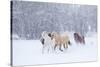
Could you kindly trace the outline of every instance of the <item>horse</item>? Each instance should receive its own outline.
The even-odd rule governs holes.
[[[82,35],[78,33],[74,33],[74,39],[77,43],[81,43],[85,44],[85,39],[83,35],[82,37]]]
[[[55,44],[54,47],[54,51],[58,45],[59,46],[59,50],[62,51],[64,51],[60,48],[63,46],[64,48],[68,48],[68,43],[70,45],[71,44],[69,38],[67,34],[62,36],[62,35],[56,32],[52,32],[51,34],[51,38],[54,39]]]
[[[49,53],[51,49],[52,51],[53,46],[53,42],[54,43],[52,39],[51,38],[51,34],[45,31],[43,31],[41,35],[41,39],[40,40],[43,46],[42,51],[43,54],[45,52],[43,51],[47,49]]]

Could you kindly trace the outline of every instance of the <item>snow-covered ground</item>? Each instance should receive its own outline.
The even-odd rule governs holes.
[[[74,39],[73,38],[72,36],[71,39],[72,46],[68,46],[70,47],[66,50],[65,50],[62,52],[58,50],[57,50],[54,52],[46,53],[42,54],[42,45],[40,41],[38,40],[13,40],[13,65],[15,66],[19,65],[17,66],[22,65],[30,65],[45,64],[49,64],[64,63],[79,62],[92,61],[96,61],[97,59],[97,35],[94,35],[90,37],[86,37],[85,39],[86,43],[85,45],[83,44],[79,44],[75,43]]]

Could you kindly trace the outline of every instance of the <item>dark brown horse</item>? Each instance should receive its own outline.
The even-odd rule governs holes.
[[[85,41],[84,36],[83,36],[78,33],[74,33],[74,39],[77,43],[81,43],[85,44]]]

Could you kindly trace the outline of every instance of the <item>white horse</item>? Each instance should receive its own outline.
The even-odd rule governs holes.
[[[49,52],[53,50],[54,43],[52,39],[51,38],[51,34],[45,31],[43,33],[42,31],[42,36],[41,41],[43,45],[42,52],[43,54],[46,49],[48,52]]]

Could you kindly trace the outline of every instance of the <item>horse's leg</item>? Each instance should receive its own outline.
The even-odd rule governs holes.
[[[85,44],[85,40],[83,40],[84,45]]]
[[[43,55],[44,53],[44,51],[46,46],[44,45],[43,44],[42,53]]]
[[[66,50],[68,47],[68,43],[64,44],[66,45]]]
[[[48,54],[50,50],[48,47]]]
[[[65,44],[63,44],[64,49],[65,48]]]
[[[85,44],[85,40],[83,36],[83,44]]]
[[[48,46],[48,52],[49,54],[52,50],[52,47],[50,43]]]
[[[66,46],[63,48],[67,49],[68,48],[68,44],[67,41],[64,45]]]
[[[43,55],[44,53],[44,46],[43,44],[42,53]]]
[[[63,51],[61,48],[61,43],[59,46],[59,50],[62,51]]]
[[[57,46],[57,44],[55,44],[54,49],[55,50]]]

